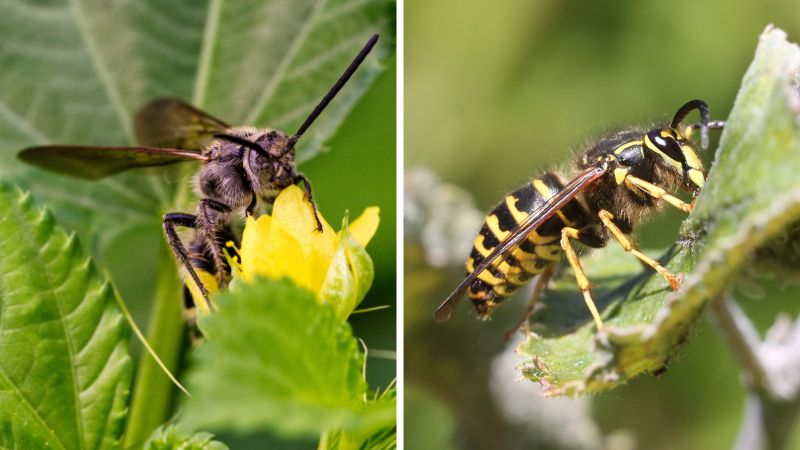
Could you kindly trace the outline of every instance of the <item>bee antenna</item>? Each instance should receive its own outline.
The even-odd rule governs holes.
[[[219,133],[212,135],[216,138],[226,140],[233,143],[249,148],[255,151],[263,157],[270,158],[270,156],[260,145],[255,142],[239,137],[228,134],[222,133]]]
[[[675,114],[671,124],[671,128],[676,129],[686,116],[695,109],[699,110],[701,118],[700,124],[701,134],[701,148],[705,150],[708,146],[709,113],[709,107],[704,101],[697,99],[688,102],[679,108]]]
[[[372,49],[380,36],[376,34],[371,37],[330,90],[322,99],[298,129],[294,135],[289,138],[288,148],[292,149],[299,139],[338,93],[345,84],[351,77]]]

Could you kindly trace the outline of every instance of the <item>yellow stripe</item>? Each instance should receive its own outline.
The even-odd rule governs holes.
[[[639,140],[636,140],[638,141],[631,141],[623,144],[616,148],[614,151],[615,154],[619,154],[625,150],[626,149],[632,146],[641,145],[643,141]]]
[[[645,136],[645,145],[651,150],[657,153],[671,165],[679,170],[682,170],[682,166],[681,163],[671,158],[661,151],[650,141],[649,136]]]
[[[499,220],[496,215],[490,214],[486,219],[486,223],[489,229],[498,239],[501,243],[510,233],[509,231],[502,231],[499,227]]]
[[[538,179],[534,179],[532,183],[534,187],[543,197],[546,200],[550,199],[552,196],[550,189],[545,183]]]
[[[495,277],[489,270],[484,270],[476,277],[479,279],[493,286],[495,286],[504,282],[504,280],[500,278]]]
[[[545,246],[536,246],[536,252],[537,256],[542,259],[552,261],[558,261],[561,256],[561,247],[558,245],[549,245]]]
[[[476,238],[474,242],[474,248],[484,257],[486,257],[491,253],[492,249],[487,249],[489,248],[484,247],[483,242],[485,238],[483,235],[479,234]]]
[[[545,183],[538,179],[534,179],[532,183],[534,187],[542,196],[545,200],[549,200],[553,196],[549,187]],[[572,226],[574,223],[565,216],[562,211],[558,210],[556,213],[561,220],[568,226]]]
[[[496,277],[488,270],[484,270],[476,277],[479,279],[493,286],[503,282],[504,280],[501,278]],[[474,272],[475,268],[475,264],[474,259],[470,257],[467,261],[466,266],[467,272],[470,273]],[[506,266],[508,266],[506,262]]]
[[[524,219],[528,217],[529,214],[518,210],[515,205],[517,198],[512,195],[508,195],[505,199],[506,206],[511,213],[514,219],[517,223],[521,223]]]
[[[574,226],[574,222],[568,219],[564,213],[560,210],[555,214],[557,214],[564,224],[568,226]]]
[[[558,239],[558,236],[544,236],[540,235],[537,231],[533,231],[528,237],[528,241],[536,245],[543,245],[548,244]]]

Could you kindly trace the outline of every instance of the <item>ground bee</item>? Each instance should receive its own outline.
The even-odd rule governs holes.
[[[655,260],[641,253],[628,236],[646,213],[659,207],[664,202],[688,213],[693,206],[668,193],[680,188],[697,196],[705,181],[705,173],[691,140],[693,131],[700,129],[702,150],[708,147],[708,130],[724,128],[724,121],[709,121],[708,105],[700,100],[692,100],[680,107],[669,125],[648,130],[628,129],[606,136],[584,151],[576,161],[577,175],[566,183],[556,174],[546,173],[508,194],[488,215],[474,242],[473,248],[466,264],[467,276],[437,309],[434,316],[437,321],[447,320],[466,292],[480,317],[486,319],[497,305],[537,275],[533,295],[526,314],[515,329],[524,324],[553,274],[554,268],[564,252],[598,330],[604,326],[591,295],[590,286],[573,245],[573,240],[591,248],[603,247],[612,237],[628,252],[655,270],[676,290],[682,280],[668,271]],[[692,110],[699,110],[700,123],[682,127],[683,121]]]
[[[322,231],[322,226],[313,199],[311,186],[308,179],[295,168],[295,146],[301,137],[354,73],[372,49],[379,38],[375,34],[365,45],[333,86],[292,136],[278,130],[249,127],[233,127],[176,99],[159,99],[144,107],[135,117],[135,131],[141,147],[127,147],[60,145],[39,146],[25,149],[18,154],[24,161],[48,170],[89,179],[99,179],[132,168],[163,165],[192,160],[204,163],[195,177],[195,189],[200,201],[195,214],[171,212],[163,216],[163,229],[169,246],[201,293],[209,309],[213,310],[207,289],[198,274],[204,271],[224,283],[230,272],[223,248],[233,240],[232,219],[235,213],[254,214],[260,201],[270,205],[280,191],[291,185],[303,183],[307,197],[311,202],[317,221],[317,231]],[[193,228],[195,232],[188,249],[179,238],[176,227]],[[191,296],[187,296],[188,306],[193,306]]]

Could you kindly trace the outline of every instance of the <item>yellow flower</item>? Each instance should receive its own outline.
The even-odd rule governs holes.
[[[249,217],[246,222],[239,251],[238,265],[234,262],[234,275],[248,282],[258,276],[277,278],[287,277],[297,285],[314,293],[321,302],[332,304],[340,317],[346,318],[363,298],[372,282],[373,274],[372,262],[364,248],[374,235],[379,223],[379,207],[369,207],[348,226],[346,218],[339,234],[320,216],[323,227],[322,232],[317,232],[313,211],[302,190],[295,185],[281,191],[274,203],[272,215],[262,215],[256,219]]]

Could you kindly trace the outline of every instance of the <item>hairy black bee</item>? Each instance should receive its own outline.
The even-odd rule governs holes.
[[[195,191],[201,200],[194,214],[177,212],[166,214],[163,219],[163,227],[168,244],[201,294],[209,310],[213,310],[208,290],[198,273],[209,274],[223,284],[230,272],[223,248],[233,242],[232,219],[236,213],[254,214],[259,202],[271,204],[280,191],[292,185],[303,183],[307,197],[311,202],[317,222],[317,232],[323,229],[317,213],[309,180],[295,168],[295,144],[355,72],[378,41],[376,35],[371,37],[337,81],[292,136],[278,130],[249,127],[233,127],[179,100],[171,99],[156,100],[142,109],[135,118],[135,131],[141,147],[121,147],[66,145],[52,145],[27,148],[19,153],[19,157],[29,163],[52,171],[90,179],[98,179],[132,168],[163,165],[190,160],[204,163],[195,177]],[[177,235],[176,227],[193,228],[195,232],[188,249]],[[191,296],[187,296],[187,304],[192,302]]]
[[[448,319],[465,293],[469,296],[480,318],[487,319],[494,308],[518,289],[537,276],[533,297],[521,325],[525,322],[552,275],[554,267],[564,253],[575,275],[577,283],[598,329],[603,327],[602,319],[592,299],[589,281],[585,275],[573,245],[574,240],[591,248],[604,247],[612,237],[627,251],[655,270],[676,290],[681,280],[668,271],[655,260],[641,253],[628,236],[648,212],[657,208],[664,202],[688,213],[693,206],[668,193],[680,189],[697,196],[705,181],[705,172],[691,139],[694,130],[701,129],[701,149],[708,147],[708,130],[724,128],[724,121],[709,121],[708,105],[700,100],[692,100],[680,107],[669,125],[648,130],[628,129],[604,137],[585,151],[576,162],[577,175],[568,181],[553,173],[546,173],[508,194],[488,215],[474,242],[473,248],[466,264],[467,277],[436,310],[435,319],[440,322]],[[700,112],[700,123],[682,127],[683,120],[695,109]]]

